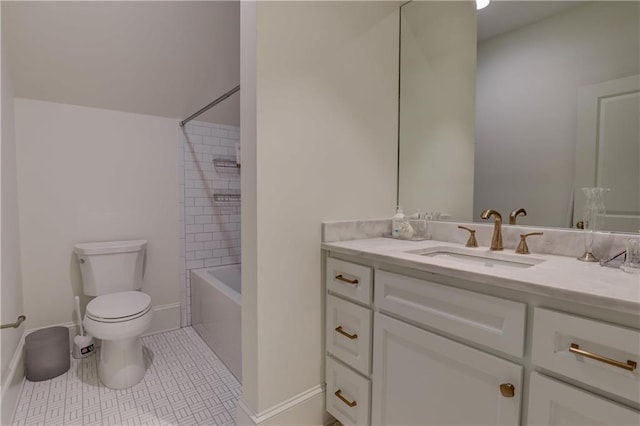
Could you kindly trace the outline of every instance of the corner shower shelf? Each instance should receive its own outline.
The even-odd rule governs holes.
[[[214,201],[219,202],[240,202],[241,200],[241,194],[239,193],[220,193],[218,194],[213,194],[213,197]]]
[[[213,161],[214,167],[231,168],[235,168],[240,169],[241,165],[237,163],[235,159],[228,159],[220,158],[218,159],[213,159]]]

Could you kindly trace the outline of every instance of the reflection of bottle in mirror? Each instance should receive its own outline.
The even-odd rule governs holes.
[[[626,254],[624,263],[621,265],[621,269],[627,273],[631,273],[640,274],[640,238],[626,238],[625,241]]]
[[[392,221],[392,237],[397,238],[399,238],[400,228],[401,224],[405,221],[405,216],[402,210],[401,206],[397,206],[396,214],[393,216]]]
[[[398,236],[402,239],[409,239],[413,238],[414,234],[414,230],[409,221],[409,220],[405,219],[400,224]]]

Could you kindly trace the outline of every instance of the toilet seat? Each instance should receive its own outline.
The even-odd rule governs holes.
[[[133,320],[142,316],[149,312],[152,308],[151,303],[151,299],[147,294],[137,291],[127,291],[109,294],[97,297],[88,303],[86,309],[86,316],[94,321],[106,323],[115,323],[129,321]]]

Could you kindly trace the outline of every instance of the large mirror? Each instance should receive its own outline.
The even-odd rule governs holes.
[[[401,12],[399,168],[398,201],[408,214],[416,210],[445,212],[455,221],[481,221],[480,212],[488,207],[500,211],[505,221],[511,211],[524,207],[528,214],[517,219],[521,224],[551,227],[574,227],[581,218],[585,198],[580,187],[607,187],[605,230],[638,233],[640,219],[640,1],[611,2],[493,1],[483,10],[476,10],[475,2],[415,1],[403,5]]]

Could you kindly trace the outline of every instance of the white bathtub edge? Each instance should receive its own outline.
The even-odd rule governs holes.
[[[231,264],[229,265],[225,265],[214,267],[194,269],[190,271],[190,272],[206,282],[211,283],[220,291],[236,303],[241,306],[241,294],[237,292],[221,281],[217,278],[210,275],[208,271],[212,269],[219,268],[232,267],[238,264]]]
[[[191,321],[192,327],[238,380],[242,382],[241,347],[241,309],[240,294],[230,287],[218,276],[209,272],[218,268],[233,269],[232,273],[242,273],[238,264],[194,270],[191,270]],[[240,278],[239,275],[229,279]]]
[[[295,396],[260,413],[255,413],[243,399],[238,400],[237,407],[237,412],[235,421],[237,426],[259,426],[294,425],[316,425],[320,426],[328,423],[331,418],[325,410],[325,389],[323,384],[319,384]]]

